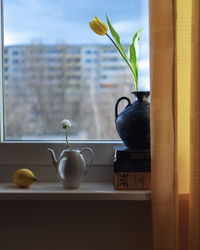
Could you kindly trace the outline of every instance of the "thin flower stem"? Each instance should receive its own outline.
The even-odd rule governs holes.
[[[106,33],[106,34],[108,37],[112,42],[116,48],[123,58],[128,65],[131,71],[131,72],[133,75],[134,77],[134,73],[132,68],[130,64],[121,51],[117,45],[114,41],[109,35],[109,34]],[[136,89],[137,87],[137,82],[136,84]]]
[[[68,147],[71,152],[72,150],[72,149],[68,141],[67,136],[68,138],[67,127],[66,130],[66,147],[68,150]]]

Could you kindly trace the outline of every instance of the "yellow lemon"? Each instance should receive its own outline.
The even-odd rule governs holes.
[[[37,179],[31,170],[27,169],[19,169],[14,173],[13,178],[13,182],[19,187],[25,188],[29,187],[32,183],[36,181]]]

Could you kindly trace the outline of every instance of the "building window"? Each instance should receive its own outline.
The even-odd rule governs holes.
[[[91,50],[87,50],[86,49],[85,54],[91,54]]]
[[[15,59],[13,59],[12,62],[14,64],[18,64],[19,62],[19,60]]]
[[[14,68],[13,67],[12,72],[15,73],[19,72],[19,68]]]
[[[61,53],[61,50],[59,48],[51,47],[53,48],[49,47],[45,49],[45,53],[50,54],[56,54]]]
[[[12,55],[18,55],[19,53],[19,51],[12,51]]]
[[[85,62],[87,63],[91,63],[93,61],[90,59],[86,59]]]

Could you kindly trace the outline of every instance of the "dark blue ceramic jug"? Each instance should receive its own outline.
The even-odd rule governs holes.
[[[135,99],[132,105],[130,99],[126,97],[122,97],[118,99],[115,106],[116,128],[119,135],[124,144],[129,148],[134,150],[145,149],[150,149],[150,104],[148,100],[150,93],[149,91],[135,91],[130,93],[135,95]],[[127,100],[128,104],[118,116],[118,105],[121,100]]]

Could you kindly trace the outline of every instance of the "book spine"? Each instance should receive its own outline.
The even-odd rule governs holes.
[[[114,189],[117,190],[146,190],[151,189],[151,173],[149,172],[121,172],[117,173],[114,173]]]
[[[122,171],[129,172],[150,172],[151,170],[151,162],[149,161],[137,161],[133,163],[125,162],[121,162],[115,161],[113,165],[114,165],[114,172],[124,172]]]
[[[144,161],[148,161],[149,160],[150,162],[150,152],[139,152],[123,151],[117,151],[116,153],[115,151],[115,155],[114,159],[117,161],[122,162],[126,161],[127,162]]]

